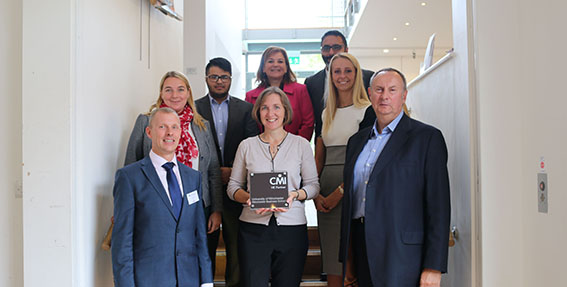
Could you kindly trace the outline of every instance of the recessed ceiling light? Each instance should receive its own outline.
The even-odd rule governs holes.
[[[421,2],[421,6],[425,6],[428,4],[425,2]]]
[[[396,37],[394,37],[393,40],[396,41],[399,39]]]
[[[383,49],[383,53],[388,53],[391,51],[388,49]]]
[[[405,26],[410,26],[410,23],[409,22],[405,22]]]

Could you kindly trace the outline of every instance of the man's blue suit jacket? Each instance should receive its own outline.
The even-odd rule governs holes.
[[[448,243],[450,216],[450,197],[447,164],[447,149],[443,136],[439,130],[403,115],[400,121],[380,155],[372,171],[367,185],[364,222],[369,268],[374,286],[418,286],[421,272],[425,267],[446,273],[447,269]],[[372,127],[367,127],[351,137],[348,142],[344,172],[345,189],[342,212],[340,258],[343,263],[347,255],[351,222],[353,210],[353,170],[358,157],[368,140]]]
[[[201,193],[201,176],[198,172],[178,162],[184,193],[181,212],[178,221],[174,216],[170,201],[150,159],[149,156],[116,171],[114,191],[114,217],[115,223],[112,235],[112,261],[115,285],[119,287],[126,286],[173,286],[198,286],[203,283],[213,283],[213,278],[207,248],[205,221]],[[186,194],[198,190],[199,201],[189,205]]]

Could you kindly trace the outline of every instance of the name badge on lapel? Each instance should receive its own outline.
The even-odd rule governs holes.
[[[198,192],[199,191],[195,190],[187,194],[187,200],[189,205],[195,204],[194,203],[199,201]]]

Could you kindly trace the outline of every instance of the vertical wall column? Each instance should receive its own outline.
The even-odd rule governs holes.
[[[75,1],[52,1],[31,0],[23,2],[22,122],[23,126],[23,221],[24,286],[73,286],[73,213],[73,186],[74,182],[73,161],[74,85],[75,43],[74,39]]]
[[[21,141],[22,135],[21,116],[21,65],[22,53],[21,49],[22,35],[22,1],[3,1],[0,11],[0,66],[0,96],[2,104],[0,108],[0,129],[2,133],[0,140],[0,201],[0,250],[0,286],[23,286],[22,215],[22,205],[21,166],[22,156]]]
[[[193,95],[195,99],[199,98],[207,92],[204,78],[205,70],[205,66],[207,62],[206,53],[206,33],[205,29],[206,23],[206,0],[184,0],[183,43],[183,71],[187,76],[191,85]]]

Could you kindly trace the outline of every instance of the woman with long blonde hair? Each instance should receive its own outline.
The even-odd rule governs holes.
[[[364,87],[360,65],[355,57],[347,53],[339,53],[330,60],[327,78],[329,78],[329,94],[326,107],[323,112],[322,136],[316,139],[316,145],[315,158],[321,186],[320,194],[314,200],[317,210],[319,233],[321,244],[323,267],[323,272],[327,273],[328,286],[343,286],[342,271],[342,265],[338,260],[341,213],[341,200],[344,192],[343,171],[346,148],[349,137],[358,131],[360,122],[364,119],[365,110],[371,105]]]

